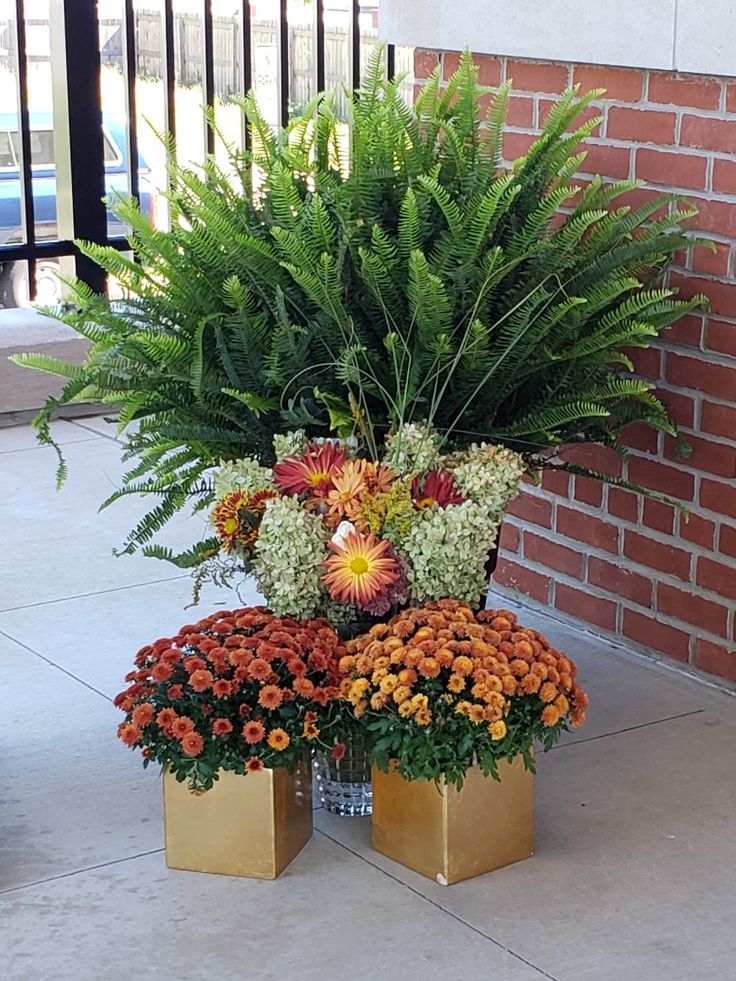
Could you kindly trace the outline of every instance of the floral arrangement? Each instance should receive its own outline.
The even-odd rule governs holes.
[[[498,777],[497,762],[502,758],[512,759],[521,753],[527,767],[534,770],[533,745],[538,740],[547,751],[566,728],[583,725],[588,698],[576,681],[577,666],[568,658],[552,648],[540,632],[520,626],[515,615],[504,610],[486,610],[474,613],[469,605],[448,599],[405,610],[350,642],[339,666],[342,674],[341,692],[369,734],[373,759],[382,770],[395,760],[398,772],[408,779],[445,780],[460,787],[467,769],[476,763],[486,776]]]
[[[450,596],[478,606],[487,586],[486,563],[496,544],[499,526],[508,502],[517,495],[526,466],[520,456],[508,448],[483,443],[455,453],[441,454],[439,436],[424,425],[408,424],[388,437],[380,460],[360,457],[355,444],[335,441],[308,442],[302,431],[275,438],[276,464],[268,469],[252,458],[228,462],[213,476],[216,502],[211,513],[218,562],[224,556],[254,576],[272,612],[305,618],[323,614],[335,623],[357,622],[385,616],[410,603]]]
[[[304,622],[278,617],[260,607],[217,612],[192,625],[184,626],[174,638],[164,638],[142,648],[135,657],[135,669],[126,676],[129,686],[115,698],[115,703],[126,715],[117,732],[127,746],[142,750],[145,767],[153,760],[172,770],[180,782],[188,779],[191,790],[210,789],[222,769],[246,774],[268,767],[285,766],[293,770],[320,738],[322,720],[327,718],[327,707],[338,694],[338,663],[346,651],[338,636],[324,619]]]

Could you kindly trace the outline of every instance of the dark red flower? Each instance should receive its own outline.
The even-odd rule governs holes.
[[[411,494],[416,510],[430,508],[436,505],[442,508],[463,503],[465,499],[457,485],[451,472],[441,469],[433,469],[424,476],[416,476],[412,483]]]

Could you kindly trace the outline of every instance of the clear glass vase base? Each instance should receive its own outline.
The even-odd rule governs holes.
[[[363,755],[353,755],[337,762],[325,754],[318,754],[314,761],[317,796],[325,809],[331,813],[349,817],[369,816],[372,812],[372,789],[370,764]]]

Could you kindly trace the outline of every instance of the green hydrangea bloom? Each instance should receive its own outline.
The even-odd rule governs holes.
[[[406,423],[386,438],[386,450],[384,461],[400,475],[422,473],[440,465],[440,439],[438,434],[430,429],[423,423]]]
[[[221,465],[214,475],[214,490],[217,498],[239,490],[244,490],[252,492],[272,487],[273,474],[271,470],[261,465],[256,458],[247,457],[242,459],[231,461],[221,461]]]
[[[526,468],[523,458],[506,447],[483,443],[472,445],[467,451],[454,455],[451,459],[451,467],[456,483],[465,497],[483,507],[495,522],[499,524],[510,501],[518,495],[522,478]]]
[[[277,462],[281,461],[288,456],[298,455],[304,453],[308,445],[308,440],[305,432],[302,428],[294,431],[290,431],[284,434],[275,434],[273,441],[274,450]]]
[[[320,516],[307,511],[297,498],[288,496],[274,499],[267,504],[254,549],[253,573],[269,608],[280,617],[288,615],[298,618],[311,618],[326,597],[320,581],[322,572],[320,564],[326,556],[326,544],[329,534]]]
[[[498,522],[491,517],[486,507],[470,500],[459,505],[424,510],[417,518],[402,546],[402,551],[411,565],[409,576],[414,601],[419,602],[446,597],[450,597],[476,604],[487,587],[485,565],[489,553],[495,545],[498,531]]]

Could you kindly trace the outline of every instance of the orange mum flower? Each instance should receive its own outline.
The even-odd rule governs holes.
[[[183,739],[183,737],[194,730],[194,723],[190,718],[183,716],[178,716],[172,723],[170,727],[171,733],[178,739]]]
[[[300,677],[296,677],[293,683],[293,690],[299,695],[306,697],[310,697],[314,691],[314,685],[312,681],[306,678]]]
[[[167,691],[167,696],[170,700],[175,701],[180,700],[183,696],[183,686],[180,684],[170,685]]]
[[[271,668],[268,662],[261,658],[255,658],[248,667],[248,673],[250,677],[255,680],[264,680],[270,676],[271,672]]]
[[[543,702],[550,703],[554,701],[558,694],[558,690],[554,684],[548,681],[541,686],[539,690],[539,696]]]
[[[327,570],[321,581],[328,587],[333,599],[366,607],[390,585],[399,579],[399,565],[395,559],[386,556],[389,546],[388,541],[379,541],[372,533],[366,536],[354,531],[344,538],[344,547],[333,542],[328,542],[328,547],[333,554],[322,564]]]
[[[196,732],[190,732],[185,735],[181,741],[182,749],[186,755],[194,757],[199,755],[202,751],[204,747],[204,741],[202,736]]]
[[[290,745],[290,737],[283,728],[274,728],[269,734],[267,740],[269,746],[273,749],[279,751],[283,751]]]
[[[217,736],[223,735],[227,735],[233,731],[233,727],[230,721],[224,718],[218,718],[212,721],[212,733]]]
[[[231,694],[231,682],[224,679],[218,679],[212,686],[214,695],[219,698],[227,696]]]
[[[255,744],[261,741],[265,734],[265,729],[262,723],[258,720],[253,720],[243,725],[242,732],[243,737],[248,744]]]
[[[456,694],[462,691],[465,687],[466,683],[464,677],[458,674],[452,674],[448,680],[447,687],[449,691]]]
[[[320,732],[319,727],[314,722],[304,721],[303,734],[307,740],[311,741],[317,738]]]
[[[155,711],[153,707],[150,703],[143,703],[135,708],[132,714],[132,722],[142,729],[152,721],[154,717]]]
[[[161,683],[167,681],[172,675],[174,670],[171,664],[167,662],[160,662],[151,669],[151,676],[154,681]]]
[[[479,724],[485,721],[485,715],[486,711],[484,706],[481,705],[471,704],[468,709],[467,713],[469,720],[475,724]]]
[[[287,457],[273,467],[274,483],[287,494],[296,495],[306,492],[317,495],[324,495],[332,488],[334,476],[346,461],[345,452],[334,443],[328,442],[322,445],[313,444],[309,446],[304,454]]]
[[[195,692],[204,692],[213,686],[213,674],[208,670],[199,669],[190,674],[189,683]]]
[[[254,772],[258,772],[264,769],[264,764],[260,758],[256,757],[252,757],[245,763],[245,768],[246,772],[250,773]]]
[[[174,721],[177,719],[177,715],[173,708],[164,708],[157,714],[156,719],[157,723],[164,732],[169,732]]]
[[[278,708],[281,704],[283,700],[283,693],[281,689],[275,685],[266,685],[260,691],[258,699],[258,703],[264,708],[272,710]]]
[[[428,678],[434,678],[438,676],[440,672],[440,667],[437,661],[434,657],[424,657],[420,659],[417,667],[420,674]]]
[[[139,727],[131,723],[124,723],[119,724],[117,732],[119,737],[127,747],[132,747],[137,743],[140,738],[141,734]]]
[[[554,704],[548,704],[542,712],[541,717],[542,723],[547,727],[553,727],[559,722],[560,716],[559,710],[557,708]]]

